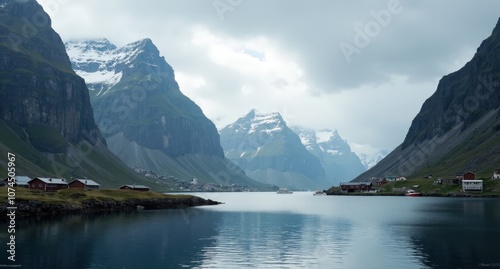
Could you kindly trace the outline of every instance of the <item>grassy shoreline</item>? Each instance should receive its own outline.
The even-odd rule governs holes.
[[[421,196],[428,197],[475,197],[496,198],[500,198],[500,180],[494,179],[478,178],[483,180],[483,192],[463,192],[461,184],[439,184],[435,183],[434,179],[424,178],[417,178],[403,181],[393,181],[381,186],[373,185],[373,188],[376,188],[380,191],[376,193],[341,193],[339,187],[333,187],[326,191],[328,195],[377,196],[403,196],[405,195],[404,191],[392,191],[395,189],[412,189],[421,193]]]
[[[203,199],[197,196],[181,194],[177,195],[167,194],[152,192],[143,192],[128,190],[120,190],[104,189],[91,191],[80,189],[70,189],[60,190],[56,192],[45,192],[23,188],[15,188],[15,205],[8,205],[7,187],[2,187],[0,190],[0,218],[5,218],[8,211],[7,206],[13,206],[17,207],[16,214],[22,216],[67,213],[78,213],[104,211],[131,211],[141,209],[166,209],[185,208],[194,206],[215,205],[220,204],[219,202]]]

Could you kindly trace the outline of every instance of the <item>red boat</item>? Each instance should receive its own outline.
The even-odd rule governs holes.
[[[421,196],[421,195],[420,193],[415,191],[411,189],[407,190],[407,191],[405,195],[408,196]]]

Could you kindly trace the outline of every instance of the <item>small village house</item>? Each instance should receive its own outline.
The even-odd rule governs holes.
[[[389,175],[385,177],[386,180],[390,182],[395,181],[396,181],[397,176],[396,178],[396,176]]]
[[[342,182],[344,183],[340,183],[340,188],[342,192],[358,192],[369,191],[372,187],[372,183],[370,182]]]
[[[75,179],[67,185],[69,185],[69,188],[75,188],[91,190],[95,190],[100,188],[100,184],[99,184],[92,180],[88,179]]]
[[[456,179],[463,180],[475,180],[476,175],[475,174],[475,173],[469,171],[467,172],[460,172],[456,174]]]
[[[493,174],[492,179],[500,179],[500,170],[496,170],[498,171],[494,171]]]
[[[52,178],[46,178],[36,177],[34,178],[28,182],[30,190],[31,189],[33,189],[40,190],[48,192],[49,191],[56,191],[62,189],[66,189],[68,188],[68,184],[64,179]]]
[[[387,179],[383,178],[381,180],[380,178],[377,182],[377,186],[378,184],[379,186],[387,184],[389,181]]]
[[[466,179],[462,180],[462,189],[464,192],[469,191],[483,191],[483,180],[469,180]]]
[[[15,182],[14,186],[17,187],[22,187],[29,188],[29,184],[27,183],[31,180],[29,177],[25,176],[15,176]],[[9,179],[8,177],[3,180],[1,185],[5,185],[9,183]]]
[[[129,190],[144,191],[149,191],[149,187],[142,185],[137,185],[133,184],[135,185],[125,185],[120,187],[119,189],[125,190]]]

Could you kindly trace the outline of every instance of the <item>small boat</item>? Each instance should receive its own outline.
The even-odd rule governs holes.
[[[411,189],[407,190],[407,191],[405,195],[408,196],[418,196],[422,195],[420,193],[413,190],[414,189]]]
[[[326,192],[323,191],[318,189],[313,195],[318,196],[323,196],[327,195]]]
[[[276,193],[279,194],[291,194],[294,192],[287,190],[289,189],[283,188],[282,188]]]

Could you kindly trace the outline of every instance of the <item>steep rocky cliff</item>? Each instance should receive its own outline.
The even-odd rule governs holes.
[[[454,176],[457,172],[470,170],[476,172],[479,176],[490,177],[494,170],[500,168],[500,19],[491,35],[482,42],[473,58],[459,70],[444,77],[440,81],[436,91],[423,105],[420,111],[413,121],[404,142],[378,164],[354,180],[361,181],[387,174],[409,176],[419,176],[431,174],[435,176]]]
[[[152,183],[141,178],[114,156],[106,147],[105,141],[95,122],[87,88],[83,79],[75,74],[60,37],[51,27],[51,20],[35,0],[20,1],[8,0],[0,0],[0,149],[3,153],[10,152],[16,155],[16,174],[29,176],[86,177],[94,179],[106,187],[113,187],[126,183],[141,182],[145,184]],[[1,158],[0,163],[0,171],[6,171],[6,158]],[[156,188],[156,184],[149,185]]]
[[[164,152],[169,156],[176,157],[186,154],[201,154],[223,158],[223,152],[219,142],[219,138],[215,125],[207,118],[196,104],[180,92],[179,87],[174,77],[174,69],[161,57],[157,48],[150,39],[143,39],[118,48],[105,39],[73,41],[65,43],[75,71],[87,81],[91,94],[91,99],[97,121],[106,139],[120,134],[142,146],[152,149],[158,149]]]
[[[70,142],[75,143],[85,139],[93,145],[104,141],[95,124],[91,104],[87,101],[89,97],[85,82],[74,73],[62,42],[58,34],[52,30],[50,19],[35,1],[26,1],[22,2],[2,0],[0,12],[0,74],[2,78],[0,86],[0,118],[24,127],[44,126],[47,133],[58,133]],[[31,141],[34,147],[41,148],[43,141]],[[51,149],[57,152],[60,148]]]

